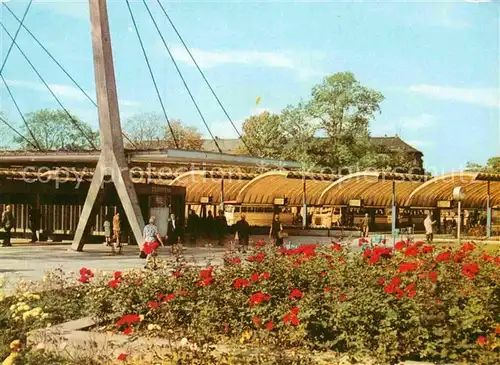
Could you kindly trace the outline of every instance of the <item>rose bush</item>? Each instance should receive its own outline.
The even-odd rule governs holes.
[[[269,344],[281,348],[327,349],[349,354],[353,359],[374,358],[383,363],[406,359],[421,359],[441,361],[469,361],[484,364],[498,363],[498,351],[500,331],[500,295],[499,276],[500,258],[486,253],[470,242],[457,249],[445,248],[436,249],[421,242],[399,242],[393,249],[365,246],[362,254],[346,252],[338,243],[326,248],[308,244],[292,250],[258,247],[256,252],[242,261],[240,257],[226,256],[224,266],[200,268],[181,265],[152,272],[138,271],[114,273],[112,277],[85,280],[87,311],[97,318],[111,320],[113,330],[131,335],[138,334],[181,339],[185,337],[196,343],[236,343],[252,345]]]

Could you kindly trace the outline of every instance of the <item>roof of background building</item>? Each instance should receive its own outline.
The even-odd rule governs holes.
[[[395,136],[390,136],[370,137],[370,139],[374,144],[385,147],[392,151],[398,150],[401,151],[414,153],[418,153],[422,154],[422,152],[418,150],[403,140],[396,134]],[[236,138],[231,139],[217,139],[217,142],[222,150],[222,152],[230,154],[235,153],[242,144],[241,140]],[[207,151],[218,152],[216,145],[212,139],[203,139],[203,150]]]

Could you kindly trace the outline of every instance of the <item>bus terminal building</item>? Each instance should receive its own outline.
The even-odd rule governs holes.
[[[414,227],[417,232],[423,230],[423,220],[429,211],[437,222],[437,233],[448,233],[457,215],[457,202],[452,197],[453,188],[462,187],[466,197],[460,202],[464,211],[462,222],[464,233],[470,232],[479,236],[500,236],[500,175],[482,173],[458,172],[430,178],[426,176],[383,172],[361,172],[345,175],[324,174],[303,172],[298,165],[281,166],[271,160],[256,173],[257,159],[206,152],[170,150],[159,152],[135,152],[128,155],[131,176],[135,186],[144,219],[157,212],[175,213],[182,221],[191,208],[202,217],[223,209],[229,224],[233,224],[244,213],[251,226],[269,226],[274,213],[281,213],[283,225],[323,229],[352,229],[358,226],[363,216],[369,214],[372,232],[385,232],[406,227]],[[8,152],[0,155],[0,212],[8,204],[12,205],[16,221],[16,236],[30,235],[29,211],[36,206],[41,214],[41,229],[60,239],[71,239],[75,232],[99,153],[34,153]],[[113,185],[104,182],[88,228],[88,240],[102,238],[104,217],[121,210]]]

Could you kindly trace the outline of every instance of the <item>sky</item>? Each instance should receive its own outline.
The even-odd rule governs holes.
[[[266,110],[278,112],[287,106],[309,98],[312,87],[322,82],[324,77],[338,72],[351,71],[363,85],[379,91],[385,96],[379,115],[369,123],[372,136],[397,135],[424,153],[424,167],[435,174],[460,170],[469,161],[485,164],[489,157],[500,155],[500,23],[500,2],[496,0],[461,1],[345,1],[161,1],[237,127],[249,116]],[[34,0],[24,23],[93,99],[95,94],[88,0]],[[108,0],[108,6],[119,101],[122,121],[141,112],[161,112],[160,105],[124,0]],[[178,119],[197,128],[207,137],[207,130],[188,95],[141,0],[131,0],[130,3],[170,119]],[[211,130],[219,138],[232,138],[236,134],[155,1],[149,0],[148,4]],[[23,29],[17,42],[68,109],[97,128],[97,110]],[[57,108],[58,104],[14,46],[2,73],[23,113],[42,108]],[[0,88],[0,109],[16,125],[22,124],[3,84]],[[12,35],[16,33],[18,23],[0,3],[0,20]],[[4,30],[0,29],[0,54],[3,61],[12,42]],[[28,4],[28,0],[11,0],[6,3],[21,18]]]

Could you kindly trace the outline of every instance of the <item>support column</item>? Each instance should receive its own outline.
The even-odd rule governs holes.
[[[94,67],[100,131],[101,153],[80,218],[71,249],[82,251],[84,245],[82,239],[93,208],[105,177],[110,176],[115,186],[124,211],[136,241],[140,246],[142,239],[142,227],[144,223],[139,203],[131,177],[124,151],[119,111],[108,18],[106,0],[89,0],[90,13],[94,59]]]
[[[457,236],[458,242],[460,245],[461,237],[461,226],[462,222],[461,215],[461,201],[458,201],[458,214],[457,231]]]
[[[302,224],[304,231],[307,227],[307,216],[308,218],[307,211],[307,206],[306,183],[306,177],[304,172],[303,177],[303,219]]]
[[[492,219],[491,197],[490,186],[490,181],[487,181],[487,218],[486,235],[487,237],[491,237]]]
[[[394,179],[392,182],[392,223],[391,227],[392,231],[393,241],[394,243],[396,239],[396,224],[397,216],[396,197],[396,183]]]
[[[222,174],[221,182],[221,186],[220,197],[221,202],[220,206],[223,211],[225,211],[225,204],[224,199],[225,201],[224,188],[224,174]]]

